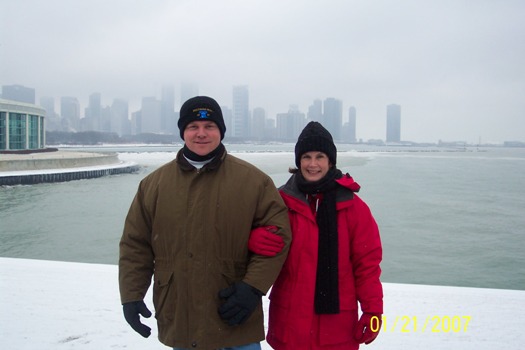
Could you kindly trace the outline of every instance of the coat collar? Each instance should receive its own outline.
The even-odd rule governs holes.
[[[227,153],[226,148],[221,144],[221,149],[215,158],[212,159],[212,161],[203,166],[202,171],[212,171],[218,169],[223,162],[226,157]],[[180,168],[184,171],[191,171],[197,168],[190,164],[183,154],[183,149],[181,148],[178,152],[176,156],[176,161]]]
[[[354,196],[354,192],[358,192],[360,188],[359,184],[353,180],[353,179],[348,173],[336,181],[340,185],[338,188],[336,197],[337,207],[338,210],[343,208],[351,204],[351,200]],[[304,204],[308,206],[308,202],[306,198],[306,195],[299,190],[297,185],[296,174],[293,174],[284,185],[279,188],[280,191],[291,199],[292,197],[294,200],[294,202],[299,202]]]

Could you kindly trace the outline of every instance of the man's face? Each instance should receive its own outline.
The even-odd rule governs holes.
[[[211,121],[193,121],[187,125],[184,131],[184,141],[189,150],[200,156],[205,156],[217,148],[221,141],[221,133],[216,123]]]

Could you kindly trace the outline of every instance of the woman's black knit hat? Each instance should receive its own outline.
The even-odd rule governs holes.
[[[328,157],[332,165],[335,166],[337,157],[337,150],[331,134],[319,122],[311,121],[305,127],[302,131],[295,146],[295,161],[297,168],[300,168],[300,160],[302,155],[307,152],[314,151],[324,152]]]
[[[221,136],[221,140],[223,140],[226,129],[221,108],[217,102],[213,98],[206,96],[196,96],[188,100],[181,106],[178,124],[181,138],[184,139],[184,130],[189,123],[198,120],[204,121],[209,120],[215,122],[220,130]]]

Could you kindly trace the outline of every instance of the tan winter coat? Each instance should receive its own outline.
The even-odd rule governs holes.
[[[153,278],[153,300],[158,326],[160,341],[170,347],[208,349],[235,346],[264,340],[264,324],[261,304],[243,325],[230,327],[220,318],[217,311],[221,303],[217,292],[235,282],[241,280],[263,292],[267,292],[277,277],[286,258],[291,238],[287,209],[270,177],[248,163],[226,153],[199,170],[189,164],[179,151],[177,159],[161,167],[142,180],[128,213],[120,243],[119,282],[122,303],[143,300]],[[252,255],[247,248],[251,228],[263,225],[274,225],[280,228],[278,233],[286,242],[286,248],[274,258]]]

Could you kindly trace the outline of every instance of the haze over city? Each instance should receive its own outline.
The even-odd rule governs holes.
[[[0,0],[0,85],[21,84],[35,89],[38,98],[51,95],[58,102],[61,96],[76,96],[84,109],[88,105],[89,94],[100,92],[103,105],[109,105],[115,97],[129,100],[130,112],[139,110],[142,96],[160,96],[163,85],[172,85],[177,89],[183,81],[198,84],[199,93],[214,97],[222,105],[232,105],[232,85],[248,85],[250,93],[250,110],[262,106],[270,119],[296,105],[304,114],[315,99],[337,98],[343,102],[343,122],[348,116],[348,107],[355,106],[357,114],[357,138],[362,139],[385,139],[386,105],[397,104],[402,107],[402,139],[418,142],[454,141],[481,142],[525,141],[525,7],[525,3],[517,0],[487,1],[346,1],[342,0],[326,1],[163,1],[145,2],[86,0],[73,1]],[[175,109],[180,106],[180,93],[176,92]]]

